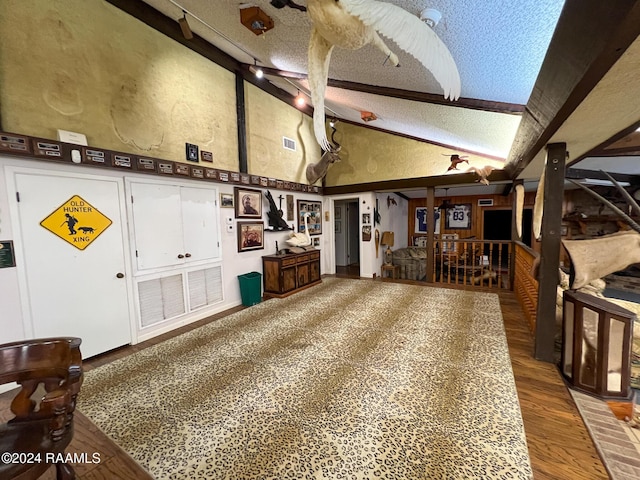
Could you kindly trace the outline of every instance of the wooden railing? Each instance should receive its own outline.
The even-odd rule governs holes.
[[[434,282],[442,284],[467,285],[500,289],[511,289],[510,274],[513,243],[509,241],[489,240],[449,240],[439,239],[436,251],[434,253]]]
[[[514,291],[528,321],[531,333],[535,333],[538,298],[538,282],[532,275],[534,261],[538,258],[538,254],[521,243],[517,242],[515,245],[515,270]]]

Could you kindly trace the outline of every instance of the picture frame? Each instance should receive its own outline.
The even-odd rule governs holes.
[[[240,187],[234,187],[234,193],[235,215],[236,218],[247,218],[262,219],[262,190],[251,189]]]
[[[309,214],[306,221],[309,229],[309,236],[318,235],[322,234],[322,214],[321,209],[322,203],[321,201],[297,200],[298,231],[300,233],[305,233],[305,215]]]
[[[363,214],[362,215],[362,223],[365,224],[370,224],[371,222],[371,215],[367,213]]]
[[[464,204],[456,204],[451,206],[446,209],[445,218],[445,229],[470,229],[471,225],[472,203],[466,203]]]
[[[342,210],[341,206],[336,206],[335,209],[335,220],[339,220],[342,218],[341,214]]]
[[[458,234],[441,234],[441,245],[443,254],[451,254],[456,253],[457,249],[457,243],[451,240],[458,240],[459,236]]]
[[[264,249],[264,222],[260,221],[237,222],[238,252],[242,252],[246,251]]]
[[[221,208],[234,208],[234,196],[233,194],[225,193],[220,193],[220,204]]]
[[[415,218],[414,216],[415,224],[414,233],[421,234],[427,234],[427,207],[416,207],[415,212]],[[439,234],[440,232],[441,215],[440,210],[436,207],[434,209],[433,218],[435,225],[435,234]]]

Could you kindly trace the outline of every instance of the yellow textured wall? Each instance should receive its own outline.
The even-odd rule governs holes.
[[[91,146],[177,161],[185,161],[185,142],[194,143],[214,154],[214,167],[238,171],[238,157],[234,74],[214,64],[102,0],[1,0],[0,5],[0,111],[3,131],[55,139],[59,129],[85,133]]]
[[[458,166],[460,173],[472,166],[480,168],[486,165],[503,168],[504,162],[456,151],[446,147],[440,146],[347,123],[339,122],[336,127],[335,139],[342,147],[340,153],[341,161],[332,165],[329,169],[326,179],[326,186],[335,186],[446,174],[450,163],[449,156],[455,152],[468,157],[469,164],[463,163]],[[456,174],[453,170],[450,174]]]
[[[301,183],[307,183],[305,171],[307,164],[319,161],[321,150],[315,139],[313,132],[312,118],[303,113],[296,108],[268,94],[251,84],[245,82],[246,125],[248,149],[248,169],[251,174],[263,176]],[[295,140],[298,149],[294,151],[283,148],[283,136]]]

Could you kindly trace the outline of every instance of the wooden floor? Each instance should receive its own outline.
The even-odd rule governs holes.
[[[592,480],[609,478],[577,410],[555,366],[532,359],[533,343],[523,313],[513,293],[506,291],[499,291],[500,298],[514,374],[525,427],[530,456],[536,480]],[[101,464],[74,465],[79,479],[106,479],[137,480],[150,478],[131,458],[105,436],[79,412],[76,416],[76,428],[74,440],[68,451],[82,453],[100,453]],[[137,345],[121,349],[84,361],[86,371],[140,350],[224,316],[220,314]],[[54,479],[53,468],[43,478]],[[224,314],[237,311],[244,307],[237,307]],[[6,399],[6,393],[0,399]]]

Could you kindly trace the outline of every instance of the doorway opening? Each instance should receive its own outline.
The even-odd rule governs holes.
[[[334,206],[335,257],[336,271],[336,276],[360,277],[360,267],[359,214],[359,203],[357,198],[335,201]]]

